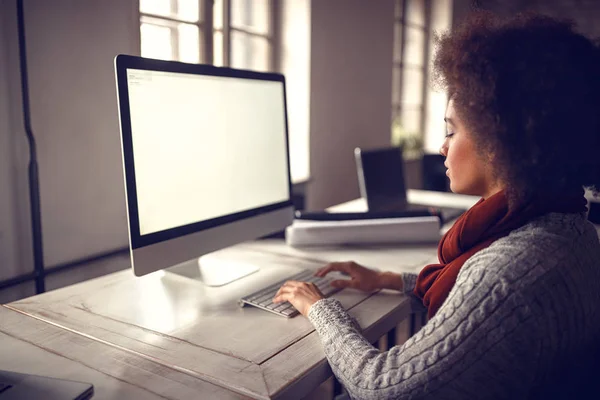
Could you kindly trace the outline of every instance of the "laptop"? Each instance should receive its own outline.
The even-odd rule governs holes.
[[[386,212],[419,210],[428,209],[426,205],[408,204],[404,172],[404,164],[401,147],[386,147],[388,148],[370,149],[366,150],[357,147],[354,151],[360,192],[361,197],[366,200],[368,212]],[[465,211],[463,208],[436,208],[435,213],[440,215],[443,220],[449,220],[457,217]]]
[[[0,370],[0,400],[33,399],[58,400],[81,400],[90,399],[93,395],[93,385],[86,383],[60,379]]]

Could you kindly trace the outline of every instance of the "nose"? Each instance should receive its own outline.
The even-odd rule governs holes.
[[[440,154],[445,157],[447,157],[447,146],[445,142],[441,147],[439,151],[439,155]]]

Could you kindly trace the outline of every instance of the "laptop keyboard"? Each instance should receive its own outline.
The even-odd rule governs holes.
[[[272,303],[273,298],[279,289],[285,281],[293,280],[314,283],[326,298],[342,289],[330,286],[330,282],[338,278],[329,276],[323,277],[316,277],[313,270],[303,270],[302,272],[284,279],[269,286],[244,297],[240,299],[240,306],[249,305],[254,306],[281,316],[290,318],[300,313],[289,302],[277,303]]]

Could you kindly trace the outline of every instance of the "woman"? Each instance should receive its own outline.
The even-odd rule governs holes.
[[[290,301],[316,328],[334,373],[352,397],[361,399],[398,398],[472,399],[481,398],[576,398],[600,379],[600,373],[590,369],[600,336],[600,246],[596,230],[587,220],[583,187],[600,188],[600,52],[589,40],[574,32],[570,24],[539,16],[525,14],[503,22],[487,14],[475,14],[458,29],[442,37],[434,65],[439,79],[451,96],[446,113],[447,133],[442,152],[453,192],[482,196],[480,201],[458,219],[438,245],[439,264],[426,266],[418,276],[377,273],[353,263],[332,263],[317,273],[345,270],[353,280],[335,283],[365,290],[388,288],[416,294],[428,308],[429,322],[404,344],[381,353],[364,339],[338,301],[324,298],[312,284],[290,281],[282,286],[274,301]]]

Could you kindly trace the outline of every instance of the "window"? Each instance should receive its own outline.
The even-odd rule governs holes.
[[[421,145],[423,140],[425,125],[429,46],[430,38],[430,28],[431,0],[396,0],[394,35],[392,86],[392,143],[397,144],[402,143],[405,147],[405,155],[410,158],[420,153]],[[412,148],[417,149],[411,153]]]
[[[291,77],[287,82],[291,173],[293,182],[308,180],[308,95],[303,92],[303,81],[308,88],[308,71],[305,77],[296,71],[309,58],[308,49],[309,43],[301,43],[307,49],[301,48],[294,42],[294,71],[282,64],[288,63],[289,53],[282,61],[279,39],[284,35],[279,32],[283,25],[276,22],[280,15],[294,13],[293,20],[309,21],[309,8],[303,1],[282,3],[277,0],[139,0],[141,56],[145,57],[196,63],[204,63],[235,68],[262,71],[278,71],[280,67],[286,70],[286,76]],[[297,27],[287,21],[290,17],[283,17],[289,24],[289,35],[298,36]]]
[[[275,64],[274,60],[273,15],[273,0],[140,0],[140,25],[141,55],[146,57],[195,63],[205,63],[236,68],[263,71],[274,70]]]

